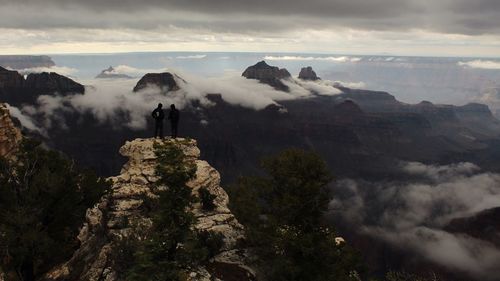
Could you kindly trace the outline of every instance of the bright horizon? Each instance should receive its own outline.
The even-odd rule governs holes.
[[[138,1],[128,0],[88,1],[66,0],[27,1],[0,0],[0,54],[63,54],[153,52],[253,52],[410,56],[451,57],[500,57],[500,2],[492,0],[444,0],[439,2],[427,0],[328,0],[313,0],[306,2],[295,0],[257,1],[227,0],[208,1],[194,0],[190,1],[170,0],[166,1],[150,0]]]

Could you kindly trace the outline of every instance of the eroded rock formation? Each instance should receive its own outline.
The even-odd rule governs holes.
[[[18,145],[21,140],[22,136],[20,130],[16,127],[14,125],[10,117],[9,112],[7,108],[4,104],[0,104],[0,157],[9,157],[15,152]]]
[[[152,139],[137,139],[122,146],[120,150],[121,154],[128,157],[129,161],[125,164],[119,176],[110,178],[113,182],[112,192],[104,197],[98,205],[87,211],[86,223],[82,228],[78,238],[81,242],[81,246],[68,262],[51,271],[47,276],[46,280],[79,280],[83,281],[98,280],[119,280],[118,274],[111,261],[112,244],[131,230],[129,221],[148,221],[140,209],[143,202],[141,194],[152,194],[151,188],[156,180],[155,174],[156,158],[153,146],[156,140]],[[166,140],[175,143],[183,150],[188,160],[194,161],[197,167],[196,177],[187,184],[192,190],[194,196],[198,196],[198,190],[203,187],[216,196],[214,200],[215,207],[213,211],[204,210],[199,202],[192,206],[192,211],[198,219],[195,227],[200,230],[205,230],[220,233],[224,236],[224,245],[221,252],[213,260],[207,268],[200,268],[190,274],[190,280],[252,280],[253,274],[251,270],[244,265],[245,253],[237,247],[237,241],[244,238],[244,228],[235,218],[228,208],[228,195],[220,186],[220,174],[205,161],[198,159],[200,154],[196,141],[184,139]],[[226,279],[218,274],[229,271],[238,276],[238,279]]]
[[[244,71],[242,75],[248,79],[256,79],[262,83],[267,84],[278,90],[284,91],[288,91],[289,87],[284,84],[281,80],[290,78],[291,74],[287,70],[283,68],[281,69],[275,66],[268,65],[265,61],[261,61],[254,65],[249,67]]]

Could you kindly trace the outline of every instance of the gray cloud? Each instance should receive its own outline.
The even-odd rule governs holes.
[[[441,1],[419,0],[312,0],[308,1],[298,0],[278,0],[274,1],[260,0],[251,1],[243,0],[221,0],[215,1],[195,0],[191,1],[175,0],[164,1],[156,0],[135,1],[131,0],[115,0],[105,1],[89,0],[85,1],[69,0],[26,1],[1,0],[2,8],[0,12],[0,26],[6,28],[44,29],[49,28],[114,28],[151,29],[174,26],[191,29],[195,28],[220,32],[235,32],[262,33],[303,28],[352,28],[370,30],[397,30],[420,29],[445,33],[478,34],[500,34],[500,10],[498,1],[492,0],[469,1],[463,0],[445,0]]]

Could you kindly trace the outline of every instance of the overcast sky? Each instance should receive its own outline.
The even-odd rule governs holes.
[[[80,53],[146,51],[251,51],[274,52],[300,52],[356,54],[432,55],[455,56],[487,56],[500,57],[500,0],[139,0],[0,0],[0,54],[30,53]]]

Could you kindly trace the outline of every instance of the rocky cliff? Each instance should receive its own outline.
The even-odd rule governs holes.
[[[10,157],[15,150],[22,137],[19,129],[15,127],[10,117],[9,112],[7,108],[4,104],[0,104],[0,157]]]
[[[109,281],[120,280],[117,272],[111,261],[111,253],[113,244],[121,237],[126,235],[131,229],[128,221],[147,221],[140,209],[142,204],[142,194],[152,195],[151,187],[156,180],[155,175],[156,158],[153,146],[157,140],[151,139],[137,139],[123,145],[120,150],[121,154],[129,158],[128,162],[124,165],[120,175],[110,178],[113,183],[112,192],[104,197],[98,205],[87,211],[86,223],[82,228],[78,238],[81,242],[81,246],[69,261],[53,270],[48,274],[46,280],[105,280]],[[244,237],[244,231],[242,226],[228,209],[228,195],[220,186],[220,174],[206,162],[198,159],[200,154],[196,141],[184,139],[176,140],[165,140],[179,146],[184,152],[186,158],[195,162],[197,167],[196,177],[188,184],[194,196],[198,196],[198,190],[203,187],[216,196],[214,200],[215,207],[214,211],[205,211],[199,202],[192,206],[192,211],[197,218],[196,229],[221,233],[224,238],[224,245],[221,251],[206,268],[199,268],[190,274],[190,280],[252,280],[254,276],[251,269],[244,265],[245,253],[237,247],[237,242]]]

